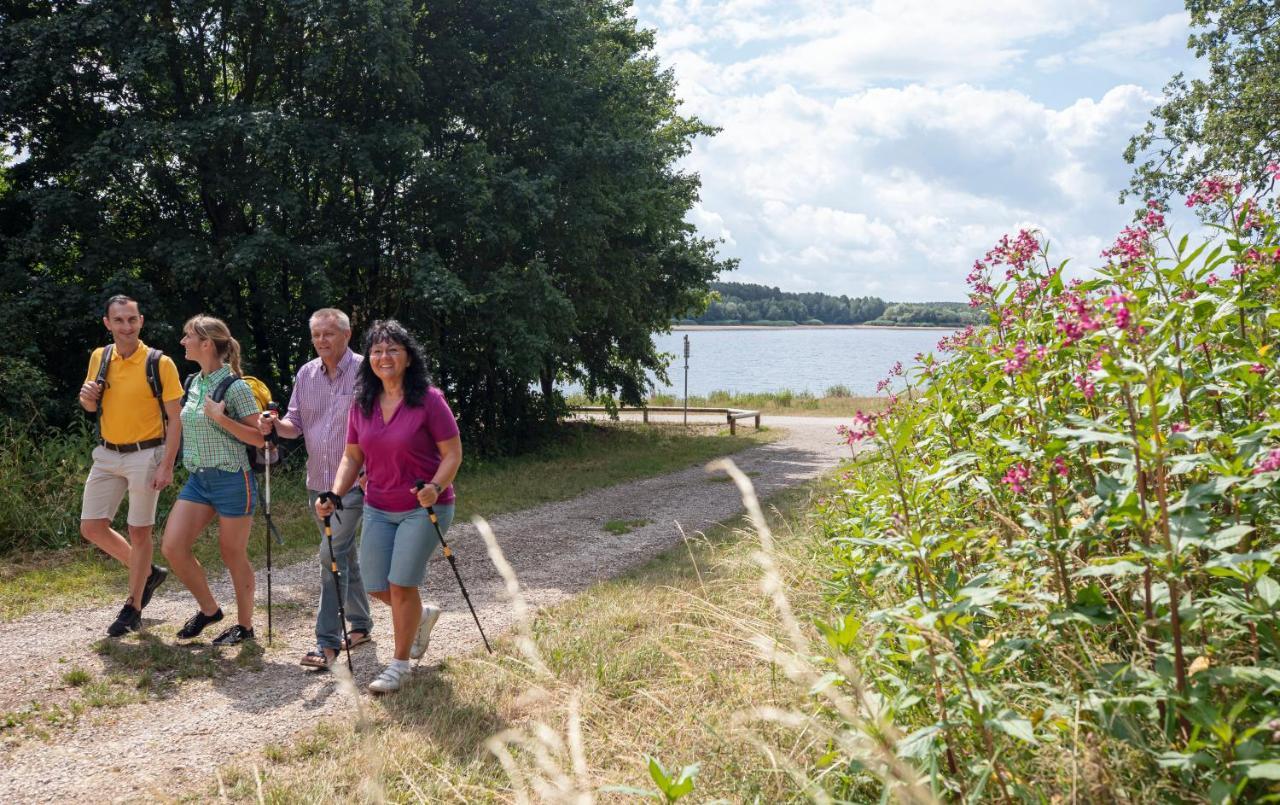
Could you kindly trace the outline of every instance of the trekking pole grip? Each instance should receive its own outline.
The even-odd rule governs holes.
[[[267,404],[267,411],[274,415],[269,433],[264,436],[264,441],[272,448],[276,447],[278,440],[278,436],[276,430],[275,421],[279,415],[279,404],[273,401]]]

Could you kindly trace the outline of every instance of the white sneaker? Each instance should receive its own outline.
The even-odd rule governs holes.
[[[430,634],[442,611],[434,606],[424,606],[422,617],[409,653],[411,659],[420,659],[426,652],[429,644]]]
[[[393,664],[386,667],[368,686],[370,691],[374,693],[386,693],[398,691],[401,686],[402,678],[408,675],[409,670],[400,668]]]

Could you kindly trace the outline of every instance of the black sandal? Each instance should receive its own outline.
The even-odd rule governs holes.
[[[328,670],[337,659],[338,653],[336,649],[333,657],[327,656],[324,649],[312,649],[305,654],[300,661],[300,666],[322,670]]]

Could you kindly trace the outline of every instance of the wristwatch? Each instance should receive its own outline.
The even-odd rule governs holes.
[[[437,483],[433,481],[429,481],[428,485],[433,487],[436,490],[437,496],[442,495],[444,490],[442,486]]]

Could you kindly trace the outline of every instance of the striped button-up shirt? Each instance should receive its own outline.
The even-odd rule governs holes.
[[[331,487],[344,451],[348,413],[353,401],[358,369],[364,357],[348,349],[338,363],[333,377],[328,376],[321,358],[312,359],[299,370],[284,419],[302,431],[308,455],[307,466],[307,488],[314,491],[328,491]]]

